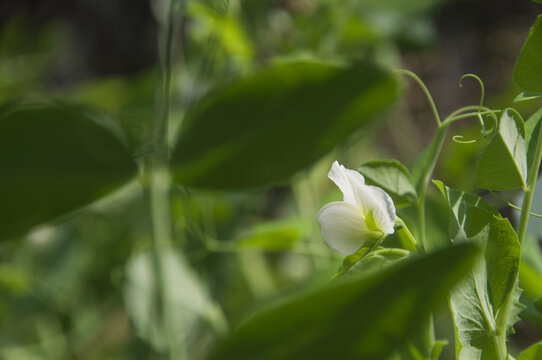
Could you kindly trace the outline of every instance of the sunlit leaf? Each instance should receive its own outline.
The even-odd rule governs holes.
[[[509,190],[526,187],[527,171],[527,155],[525,128],[523,121],[508,110],[504,111],[499,121],[498,133],[496,133],[481,155],[477,169],[477,183],[478,187],[491,190]]]
[[[516,359],[517,360],[537,360],[542,359],[542,341],[531,346],[520,354]]]
[[[370,65],[360,64],[350,67],[320,63],[315,61],[278,62],[267,69],[242,78],[231,84],[206,96],[191,112],[185,122],[172,155],[172,165],[175,180],[183,185],[205,188],[227,189],[258,186],[287,179],[296,172],[308,166],[350,135],[353,131],[366,124],[370,118],[388,108],[396,97],[397,88],[395,79],[389,74]]]
[[[247,61],[251,60],[254,54],[253,44],[249,40],[237,20],[226,12],[217,11],[210,6],[196,2],[190,2],[187,11],[194,19],[195,24],[191,26],[191,35],[198,39],[202,43],[208,42],[211,36],[215,36],[218,40],[218,44],[231,56],[237,57]]]
[[[542,16],[538,16],[535,24],[531,29],[530,33],[525,43],[522,48],[519,56],[516,62],[514,70],[514,80],[521,88],[529,92],[542,93]]]
[[[266,251],[282,251],[290,249],[299,241],[306,230],[307,224],[301,219],[263,223],[257,225],[241,236],[235,242],[235,246],[239,249],[254,249]]]
[[[484,248],[484,256],[479,259],[471,273],[452,291],[450,302],[459,342],[456,342],[458,358],[462,360],[473,359],[491,359],[498,358],[496,350],[500,343],[495,333],[499,311],[505,300],[511,293],[512,303],[507,322],[507,330],[512,331],[511,327],[518,319],[522,306],[518,301],[522,291],[517,285],[521,249],[517,235],[508,220],[501,217],[496,209],[475,196],[449,188],[440,182],[435,181],[449,204],[451,210],[450,223],[450,238],[453,243],[476,242]]]
[[[329,286],[286,299],[255,314],[242,324],[216,348],[210,359],[268,360],[275,359],[309,359],[313,360],[338,358],[346,360],[355,359],[384,359],[408,341],[427,320],[432,307],[443,298],[452,286],[468,272],[478,252],[478,247],[471,244],[461,244],[421,257],[414,257],[398,263],[372,275],[346,277],[339,281],[332,282]]]
[[[0,110],[0,238],[7,238],[19,235],[35,226],[86,205],[103,196],[128,180],[136,173],[137,168],[126,149],[116,136],[99,124],[86,112],[76,108],[57,104],[32,104],[34,105],[8,106]]]
[[[395,160],[381,160],[368,162],[362,165],[359,170],[365,177],[367,184],[378,186],[385,190],[392,198],[396,207],[407,206],[415,203],[417,199],[417,194],[414,186],[413,181],[407,168],[399,162]]]

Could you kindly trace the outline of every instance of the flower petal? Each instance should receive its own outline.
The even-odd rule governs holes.
[[[356,171],[345,168],[344,166],[335,161],[332,166],[328,175],[328,176],[340,189],[344,194],[343,200],[348,203],[358,208],[361,208],[359,187],[365,186],[365,183],[363,175]]]
[[[323,237],[330,247],[343,254],[353,254],[364,245],[366,241],[379,239],[383,234],[380,232],[370,231],[361,217],[359,210],[354,206],[346,202],[332,202],[324,206],[318,213],[318,220],[321,225]]]
[[[360,200],[362,204],[362,213],[366,220],[368,227],[373,231],[371,224],[372,222],[376,228],[386,234],[390,234],[394,232],[396,213],[395,207],[392,199],[385,191],[378,187],[365,185],[357,190],[360,191]]]

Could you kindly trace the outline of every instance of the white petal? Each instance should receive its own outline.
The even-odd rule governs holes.
[[[396,212],[393,201],[389,195],[385,191],[378,187],[365,185],[359,189],[360,193],[360,200],[362,204],[362,212],[364,217],[372,216],[372,218],[377,228],[386,234],[390,234],[394,232]],[[370,221],[367,221],[370,229]]]
[[[340,189],[344,194],[343,200],[348,203],[358,208],[361,208],[359,188],[365,185],[364,177],[359,172],[345,168],[344,166],[335,161],[332,166],[328,176]]]
[[[323,236],[328,245],[337,251],[343,254],[352,254],[362,247],[367,240],[375,240],[384,235],[380,232],[369,231],[361,217],[358,209],[349,203],[343,202],[331,202],[323,207],[318,213],[318,221],[320,222]]]

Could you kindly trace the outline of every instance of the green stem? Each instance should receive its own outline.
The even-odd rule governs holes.
[[[164,261],[166,255],[171,249],[173,242],[170,207],[170,175],[168,166],[169,156],[167,140],[168,130],[171,71],[171,54],[174,30],[175,10],[175,4],[177,0],[171,0],[169,6],[168,21],[164,56],[162,64],[162,81],[157,115],[151,129],[150,146],[152,150],[145,159],[143,173],[148,198],[149,198],[152,228],[153,250],[153,266],[156,284],[156,296],[159,307],[160,320],[166,332],[169,359],[178,360],[187,358],[186,350],[184,343],[175,330],[173,320],[174,314],[167,287],[168,281],[167,267]]]
[[[521,212],[522,210],[522,208],[521,208],[510,202],[509,202],[503,198],[493,191],[489,190],[490,194],[506,205],[512,208],[513,209]],[[529,212],[529,215],[534,217],[541,218],[542,218],[542,215],[537,213]]]
[[[408,70],[402,69],[396,71],[396,73],[408,76],[415,80],[420,87],[424,93],[429,103],[434,117],[438,127],[442,126],[441,125],[441,121],[434,101],[428,89],[421,79],[414,73]]]
[[[493,115],[501,111],[499,110],[487,110],[489,111],[475,112],[471,112],[447,118],[446,122],[445,122],[441,125],[446,126],[447,126],[455,121],[468,118],[481,115]]]
[[[447,126],[440,126],[437,131],[433,140],[430,146],[430,151],[429,160],[422,174],[421,180],[418,186],[418,199],[417,206],[419,230],[419,246],[422,251],[425,251],[426,241],[425,216],[425,200],[426,190],[444,143],[447,132]]]

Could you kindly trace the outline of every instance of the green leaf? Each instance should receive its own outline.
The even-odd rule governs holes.
[[[529,35],[525,43],[522,48],[514,68],[514,80],[521,88],[529,92],[542,93],[542,15],[539,15],[534,26],[532,27]]]
[[[532,115],[525,123],[525,130],[526,134],[525,138],[527,146],[527,164],[529,168],[528,171],[532,171],[533,163],[535,159],[534,158],[536,154],[536,150],[539,139],[540,130],[542,115],[542,109],[540,109]],[[538,169],[534,169],[534,171],[538,171]]]
[[[496,318],[500,308],[507,296],[512,293],[512,306],[507,323],[508,332],[517,320],[522,306],[519,302],[521,291],[516,281],[518,274],[521,249],[517,235],[508,220],[501,217],[496,209],[476,196],[448,188],[440,182],[435,182],[442,192],[449,204],[451,210],[450,223],[450,237],[453,243],[476,242],[484,248],[484,256],[480,258],[472,271],[452,292],[450,302],[458,339],[457,354],[459,359],[498,359],[496,351],[499,341],[495,334],[497,323]]]
[[[0,110],[0,197],[0,238],[8,238],[20,235],[31,228],[86,205],[103,196],[128,180],[135,174],[137,169],[135,164],[121,142],[107,130],[98,124],[90,114],[77,108],[58,104],[28,104],[6,106]]]
[[[372,275],[346,277],[325,287],[286,299],[255,314],[243,323],[215,349],[210,359],[264,360],[279,359],[309,359],[314,360],[339,358],[344,360],[357,359],[383,359],[406,343],[428,319],[432,307],[444,298],[449,289],[468,272],[478,252],[478,247],[472,244],[461,244],[428,255],[409,258]]]
[[[396,80],[392,75],[371,65],[340,66],[310,61],[279,62],[264,70],[242,78],[226,87],[212,92],[193,108],[183,126],[172,155],[172,164],[175,180],[184,185],[203,188],[229,189],[260,186],[287,179],[295,173],[311,164],[347,138],[353,132],[392,104],[397,94]]]
[[[514,98],[514,102],[518,102],[527,101],[535,99],[542,97],[542,94],[523,91],[522,91]]]
[[[362,165],[358,170],[365,176],[366,182],[370,185],[376,185],[386,191],[392,198],[396,207],[401,207],[411,205],[415,203],[417,199],[417,193],[410,174],[407,168],[399,162],[395,160],[381,160],[368,162]]]
[[[132,257],[126,267],[126,281],[123,292],[125,305],[137,335],[148,341],[154,348],[160,351],[167,349],[167,332],[161,320],[161,304],[157,302],[156,291],[157,282],[155,275],[152,254],[148,252],[143,252]],[[207,316],[212,307],[207,291],[195,273],[181,254],[171,251],[162,253],[162,259],[166,281],[163,285],[167,290],[168,301],[172,310],[170,324],[179,336],[179,341],[184,341],[190,336],[197,322]]]
[[[538,360],[542,359],[542,341],[531,346],[520,354],[516,359],[517,360]]]
[[[536,298],[542,296],[542,274],[539,269],[532,265],[530,261],[523,256],[522,257],[520,267],[520,282],[522,287],[527,295],[531,298]],[[522,248],[524,254],[528,253],[528,250],[524,247]],[[536,254],[537,258],[540,259],[540,254]],[[542,261],[537,264],[542,265]],[[538,246],[537,242],[533,243]],[[537,248],[536,251],[541,252]]]
[[[523,187],[526,188],[527,170],[527,155],[525,127],[522,119],[513,114],[510,110],[505,110],[500,118],[498,131],[482,153],[477,168],[477,186],[481,188],[492,190],[511,190]]]
[[[301,239],[302,235],[306,230],[306,223],[301,219],[295,219],[297,220],[283,221],[279,221],[259,224],[253,228],[247,233],[242,236],[235,242],[235,246],[240,249],[255,249],[269,251],[283,251],[291,248]]]

